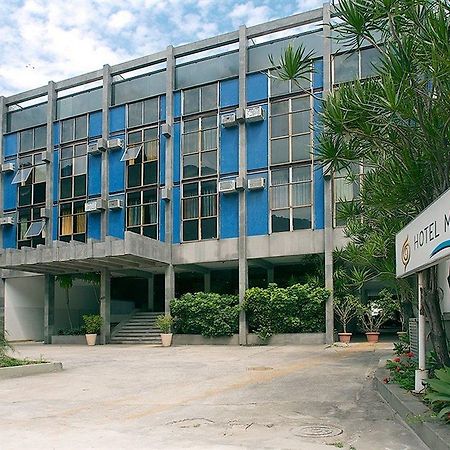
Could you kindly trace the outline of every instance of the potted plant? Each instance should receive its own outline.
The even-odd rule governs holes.
[[[173,334],[171,333],[171,329],[173,322],[173,318],[169,315],[161,315],[156,318],[155,324],[161,331],[161,336],[162,346],[167,347],[171,345],[172,341]]]
[[[344,331],[338,334],[340,342],[348,344],[351,340],[352,334],[347,332],[347,326],[350,321],[351,320],[358,315],[361,305],[357,298],[351,294],[340,297],[339,296],[334,299],[334,310],[338,317]]]
[[[86,336],[87,345],[91,346],[95,345],[96,341],[97,334],[100,333],[103,321],[100,315],[93,314],[91,315],[83,315],[83,318]]]
[[[395,303],[391,292],[384,288],[378,295],[378,297],[370,301],[359,309],[359,316],[360,322],[365,332],[368,342],[373,343],[378,342],[380,333],[379,330],[381,326],[389,319],[393,317],[395,310]]]

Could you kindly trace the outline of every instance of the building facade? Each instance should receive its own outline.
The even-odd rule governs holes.
[[[154,310],[167,310],[178,284],[208,290],[218,281],[227,282],[242,300],[252,272],[270,282],[276,271],[295,264],[305,255],[322,255],[326,286],[332,288],[332,249],[343,244],[342,231],[334,216],[340,202],[351,199],[359,187],[338,174],[328,179],[314,156],[320,129],[319,117],[322,100],[338,83],[371,76],[378,56],[374,48],[367,47],[348,55],[330,39],[332,33],[330,4],[324,4],[323,8],[239,30],[194,43],[166,49],[158,53],[96,71],[8,97],[0,97],[0,153],[3,180],[0,187],[2,288],[0,309],[2,324],[9,307],[13,308],[14,284],[38,274],[43,292],[42,315],[46,342],[55,330],[55,276],[63,273],[101,272],[100,307],[104,319],[103,342],[109,341],[111,315],[111,278],[147,278],[147,306]],[[315,53],[309,76],[298,84],[271,79],[270,54],[276,60],[289,43],[302,45]],[[327,340],[332,340],[333,318],[331,297],[327,309]],[[240,343],[246,344],[245,316],[240,317]],[[137,285],[129,281],[128,291]]]

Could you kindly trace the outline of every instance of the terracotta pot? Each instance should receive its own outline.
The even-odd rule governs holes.
[[[85,337],[86,337],[87,345],[90,346],[94,346],[96,344],[96,340],[97,334],[86,334]]]
[[[376,343],[378,342],[380,333],[378,332],[366,332],[367,341],[370,343]]]
[[[161,337],[162,345],[163,347],[167,347],[171,346],[172,340],[173,333],[167,334],[165,334],[161,333]]]
[[[339,339],[341,343],[349,343],[351,339],[352,335],[352,333],[338,333]]]

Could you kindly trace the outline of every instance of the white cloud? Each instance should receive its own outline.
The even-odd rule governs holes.
[[[109,26],[112,30],[117,31],[122,29],[126,27],[132,23],[135,19],[134,15],[128,11],[122,10],[115,13],[109,18],[108,23]]]
[[[236,28],[242,25],[250,26],[268,21],[271,15],[271,9],[267,6],[256,6],[253,1],[242,3],[237,5],[233,9],[229,14],[233,24]]]

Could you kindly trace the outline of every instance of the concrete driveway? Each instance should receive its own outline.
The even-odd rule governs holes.
[[[31,358],[42,356],[47,360],[64,362],[64,372],[1,381],[0,386],[0,446],[1,450],[22,449],[160,449],[280,448],[314,450],[340,448],[362,450],[401,450],[426,448],[404,424],[400,423],[391,411],[371,388],[371,375],[381,357],[389,356],[392,345],[384,343],[373,346],[363,343],[344,348],[316,346],[256,347],[194,346],[163,348],[143,345],[133,346],[46,346],[38,344],[16,344],[17,353]]]

